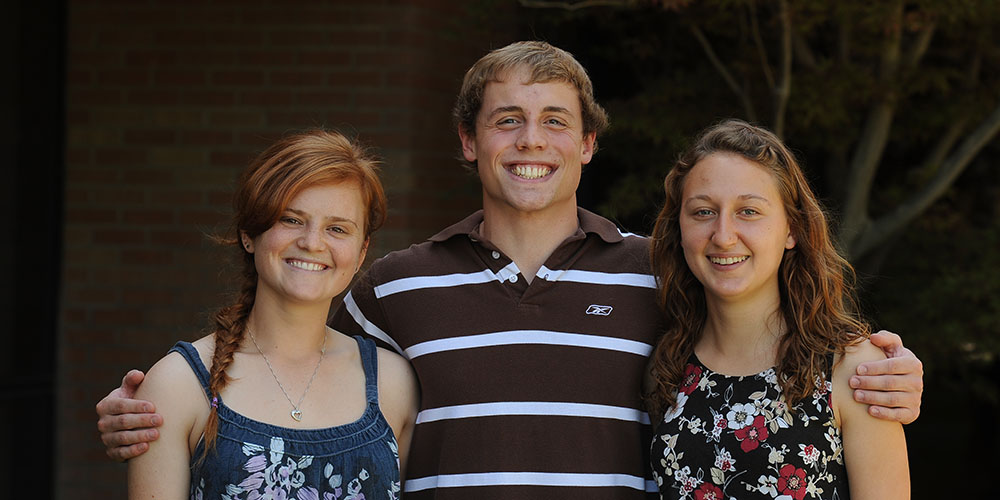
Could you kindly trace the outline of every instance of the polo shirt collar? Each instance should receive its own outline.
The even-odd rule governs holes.
[[[576,234],[568,238],[572,240],[582,237],[587,234],[594,234],[607,243],[615,243],[620,242],[625,238],[612,221],[577,206],[579,226]],[[479,232],[479,228],[483,220],[483,210],[479,210],[455,224],[430,237],[428,241],[437,242],[442,242],[459,235],[464,235],[481,242],[483,239]]]

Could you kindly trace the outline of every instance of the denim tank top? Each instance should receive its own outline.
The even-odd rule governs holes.
[[[191,460],[190,498],[194,500],[223,499],[287,499],[348,500],[399,499],[400,483],[397,444],[392,431],[379,408],[377,386],[377,352],[372,340],[355,337],[358,343],[366,381],[366,409],[360,419],[351,423],[329,428],[304,430],[281,427],[253,420],[230,409],[220,398],[218,402],[218,428],[216,448],[199,464],[204,448],[203,440],[199,442]],[[193,345],[187,342],[179,342],[170,350],[179,352],[193,369],[210,400],[209,373]]]

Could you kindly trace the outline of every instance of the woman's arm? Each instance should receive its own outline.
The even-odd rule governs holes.
[[[419,389],[415,375],[408,361],[395,353],[384,349],[378,348],[380,406],[396,437],[400,462],[401,480],[405,475],[405,466],[419,403]]]
[[[128,460],[128,494],[130,499],[186,499],[189,495],[191,444],[191,434],[200,412],[206,414],[206,399],[197,379],[187,363],[179,353],[172,352],[156,363],[149,371],[136,393],[136,398],[150,401],[159,409],[164,422],[159,431],[160,438],[150,443],[148,452]]]
[[[874,499],[908,499],[910,495],[910,483],[905,438],[901,424],[876,418],[869,414],[867,405],[854,401],[848,379],[854,374],[858,364],[886,358],[881,350],[867,340],[861,344],[847,348],[847,352],[835,365],[833,373],[833,402],[836,419],[840,425],[843,439],[845,463],[847,469],[851,496],[853,500]]]

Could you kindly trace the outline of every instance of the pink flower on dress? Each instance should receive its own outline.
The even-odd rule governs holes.
[[[778,490],[783,494],[792,496],[796,500],[802,500],[806,494],[807,486],[807,482],[805,479],[806,474],[804,470],[796,467],[791,464],[786,464],[779,470],[779,477],[777,485]]]
[[[735,436],[740,442],[741,449],[745,452],[749,452],[757,448],[760,442],[765,441],[768,437],[768,432],[764,417],[761,415],[756,416],[751,424],[735,431]]]

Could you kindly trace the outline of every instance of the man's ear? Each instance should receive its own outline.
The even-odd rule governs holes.
[[[581,164],[584,165],[588,164],[591,160],[596,149],[596,132],[591,132],[584,135],[581,147]]]
[[[466,160],[472,163],[476,163],[475,131],[470,132],[466,130],[464,126],[459,126],[458,131],[462,146],[463,155]]]

